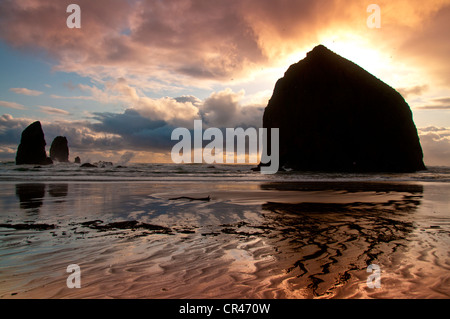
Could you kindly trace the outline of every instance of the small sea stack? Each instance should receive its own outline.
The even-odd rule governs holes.
[[[57,136],[53,141],[50,148],[50,157],[52,161],[63,162],[69,162],[69,150],[67,138],[63,136]]]

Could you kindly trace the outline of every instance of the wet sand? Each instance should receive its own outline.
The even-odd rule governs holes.
[[[411,183],[323,182],[318,183],[146,182],[115,182],[25,183],[3,182],[0,206],[0,298],[399,298],[450,298],[450,204],[449,199],[450,185],[446,183]],[[72,263],[81,267],[81,288],[69,289],[65,282],[70,274],[65,270]],[[367,268],[372,263],[381,268],[381,288],[369,288],[366,282],[369,275]]]

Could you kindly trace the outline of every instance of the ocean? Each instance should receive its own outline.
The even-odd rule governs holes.
[[[450,167],[430,167],[425,171],[413,173],[355,174],[282,171],[273,175],[264,175],[250,169],[255,165],[149,164],[130,163],[119,165],[101,162],[98,168],[81,168],[78,164],[63,163],[47,166],[25,165],[17,166],[12,163],[0,163],[0,298],[140,298],[144,299],[189,298],[253,298],[276,299],[333,298],[450,298]],[[70,264],[78,266],[81,275],[79,288],[71,286]],[[370,279],[379,278],[379,285],[375,287]]]
[[[446,183],[450,182],[450,167],[435,166],[423,171],[412,173],[358,173],[354,174],[344,173],[329,173],[280,171],[276,174],[266,175],[250,170],[257,165],[242,164],[216,164],[212,165],[202,164],[137,164],[113,165],[107,162],[101,162],[98,168],[81,168],[78,164],[68,163],[57,163],[49,166],[29,165],[16,166],[12,161],[5,163],[0,163],[0,181],[132,181],[210,181],[279,182],[321,181],[380,181],[403,182],[441,182]]]

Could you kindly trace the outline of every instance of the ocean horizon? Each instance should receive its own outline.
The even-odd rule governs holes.
[[[161,163],[138,163],[116,164],[109,162],[99,161],[97,167],[86,168],[74,163],[57,163],[50,165],[16,165],[12,162],[0,162],[0,181],[72,181],[157,181],[225,180],[242,181],[354,181],[368,181],[441,182],[445,183],[450,182],[450,166],[428,166],[426,170],[409,173],[388,172],[358,173],[340,172],[296,171],[282,169],[275,174],[262,174],[258,171],[252,171],[258,164],[201,164],[197,163],[185,164]]]

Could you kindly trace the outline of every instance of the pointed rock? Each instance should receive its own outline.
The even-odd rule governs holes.
[[[38,120],[28,126],[22,133],[20,143],[16,155],[16,165],[27,164],[34,164],[45,165],[52,164],[51,159],[47,157],[45,148],[46,144],[44,135],[41,124]]]

